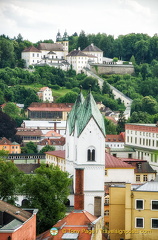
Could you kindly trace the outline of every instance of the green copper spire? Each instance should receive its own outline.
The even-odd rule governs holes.
[[[76,120],[78,117],[80,110],[81,107],[84,101],[84,97],[83,96],[81,91],[77,98],[70,113],[69,112],[67,123],[69,127],[69,134],[71,135],[75,128],[75,124]]]
[[[76,125],[77,131],[77,136],[79,136],[82,132],[92,117],[96,123],[104,135],[105,135],[105,131],[104,120],[102,114],[101,114],[91,93],[90,91],[85,101],[81,92],[80,92],[72,109],[68,116],[67,125],[68,123],[69,129],[69,134],[71,135],[74,131]]]

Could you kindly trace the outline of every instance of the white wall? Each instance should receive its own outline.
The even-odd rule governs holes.
[[[134,169],[126,169],[128,168],[120,169],[115,169],[117,168],[109,169],[107,167],[107,176],[106,174],[104,180],[107,184],[107,182],[120,182],[133,183],[135,182]]]

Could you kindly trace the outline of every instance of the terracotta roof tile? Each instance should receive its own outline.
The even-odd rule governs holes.
[[[62,137],[62,135],[52,130],[50,131],[45,134],[43,134],[43,136],[48,137]]]
[[[0,145],[12,145],[12,142],[7,139],[8,138],[3,137],[0,141]]]
[[[121,135],[123,134],[115,135],[109,134],[111,135],[106,135],[106,140],[104,141],[109,142],[125,142],[123,136]]]
[[[58,150],[54,151],[49,151],[45,153],[51,155],[65,159],[65,150]]]
[[[47,231],[37,236],[36,240],[43,240],[47,238],[47,239],[52,240],[58,240],[62,239],[64,232],[67,233],[71,230],[70,229],[79,233],[78,240],[82,240],[82,239],[86,240],[90,240],[91,238],[91,234],[88,234],[84,232],[84,228],[86,231],[88,228],[88,224],[90,224],[98,218],[85,211],[80,211],[78,212],[76,211],[72,212],[64,218],[58,222],[52,227],[55,227],[59,229],[59,230],[58,234],[55,236],[51,236],[50,231],[50,230]]]
[[[28,108],[29,111],[61,111],[70,112],[73,105],[73,103],[41,103],[35,102],[31,104]]]
[[[5,212],[11,215],[17,219],[22,220],[20,221],[24,222],[29,219],[32,215],[32,214],[26,211],[22,210],[22,209],[12,205],[1,200],[0,201],[0,210],[1,212]],[[18,211],[18,215],[17,213]]]
[[[17,130],[16,135],[23,136],[42,136],[42,131],[38,129],[23,128],[17,128]]]
[[[105,162],[105,168],[135,168],[129,164],[128,164],[117,158],[113,156],[108,153],[106,153]]]

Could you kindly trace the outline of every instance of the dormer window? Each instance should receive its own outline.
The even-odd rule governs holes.
[[[93,148],[89,148],[87,152],[87,161],[95,161],[95,149]]]

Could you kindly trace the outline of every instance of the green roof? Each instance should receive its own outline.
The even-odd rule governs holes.
[[[79,136],[82,132],[92,117],[96,123],[104,135],[105,135],[105,130],[104,121],[103,117],[98,108],[91,93],[91,91],[83,102],[83,97],[82,93],[80,93],[68,117],[69,130],[71,131],[68,133],[72,134],[72,133],[75,129],[75,124],[77,128],[77,135]]]
[[[84,101],[84,98],[81,92],[80,93],[77,98],[75,104],[74,104],[72,109],[68,116],[68,118],[67,122],[69,126],[69,131],[70,135],[71,135],[75,128],[75,122],[77,118],[77,117],[79,114],[80,109]]]

